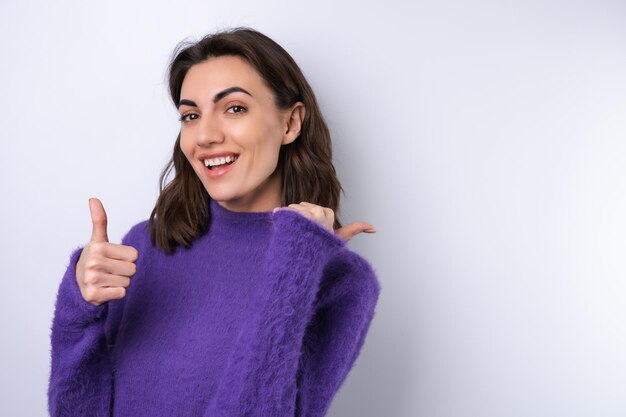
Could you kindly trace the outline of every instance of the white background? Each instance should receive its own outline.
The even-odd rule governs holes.
[[[377,312],[361,356],[334,401],[329,416],[465,417],[470,416],[626,416],[626,3],[619,1],[351,1],[189,1],[183,2],[3,1],[0,6],[1,145],[0,242],[2,287],[0,291],[0,416],[45,416],[50,330],[57,288],[73,249],[89,240],[91,230],[87,199],[97,195],[108,210],[110,240],[116,243],[133,224],[148,217],[158,193],[158,176],[170,155],[178,127],[177,114],[168,97],[165,80],[167,63],[176,44],[222,28],[245,25],[261,30],[285,47],[295,58],[313,86],[333,133],[336,166],[346,192],[342,214],[343,221],[367,220],[378,229],[377,235],[359,235],[349,244],[375,266],[383,288]]]

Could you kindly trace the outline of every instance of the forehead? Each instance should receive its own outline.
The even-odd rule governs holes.
[[[226,88],[234,86],[242,87],[249,91],[255,90],[261,93],[263,89],[267,90],[261,77],[258,73],[248,62],[241,58],[236,56],[222,56],[220,57],[214,57],[200,63],[194,65],[188,70],[181,87],[181,97],[187,97],[193,94],[197,95],[202,94],[212,95]]]

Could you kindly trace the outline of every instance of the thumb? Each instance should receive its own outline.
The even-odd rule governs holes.
[[[89,198],[89,204],[93,228],[92,231],[91,242],[108,242],[107,229],[107,218],[106,213],[102,204],[99,199],[95,198]]]
[[[371,224],[364,222],[354,222],[350,224],[336,230],[335,229],[335,234],[339,237],[346,241],[350,239],[359,233],[363,232],[370,233],[375,233],[375,229]]]

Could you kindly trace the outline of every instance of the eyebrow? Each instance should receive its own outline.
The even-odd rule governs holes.
[[[242,87],[234,86],[225,89],[217,94],[213,97],[213,103],[216,103],[228,95],[235,92],[241,92],[246,94],[252,97],[252,95]],[[194,101],[186,99],[181,99],[178,104],[177,108],[183,105],[187,105],[191,106],[198,107]]]

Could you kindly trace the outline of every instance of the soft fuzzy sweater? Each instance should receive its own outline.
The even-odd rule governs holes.
[[[196,240],[189,249],[179,247],[173,255],[166,255],[151,244],[146,221],[138,223],[124,236],[122,243],[138,249],[137,269],[124,298],[95,306],[82,299],[74,269],[83,247],[75,249],[59,286],[51,337],[51,371],[48,390],[49,413],[53,416],[147,416],[264,417],[323,416],[360,352],[373,316],[380,290],[380,285],[369,263],[346,246],[344,241],[318,224],[291,210],[248,213],[232,212],[211,201],[212,220],[208,232]]]

